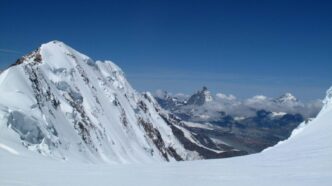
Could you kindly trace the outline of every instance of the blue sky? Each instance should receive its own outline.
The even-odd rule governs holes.
[[[94,59],[110,59],[119,65],[125,72],[129,80],[136,89],[153,91],[157,89],[164,89],[174,92],[191,93],[205,85],[214,92],[230,93],[242,98],[260,94],[271,96],[277,96],[285,92],[292,92],[301,99],[308,100],[323,97],[326,89],[332,85],[332,1],[305,0],[299,1],[258,1],[238,1],[234,0],[222,1],[143,1],[139,0],[127,1],[86,1],[78,3],[78,1],[14,1],[0,0],[0,68],[5,68],[20,56],[36,48],[41,44],[55,39],[60,40]]]

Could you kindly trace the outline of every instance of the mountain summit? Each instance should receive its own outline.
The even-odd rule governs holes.
[[[286,93],[284,94],[278,98],[274,100],[276,101],[275,102],[283,104],[288,103],[293,103],[298,102],[298,100],[295,96],[290,93]]]
[[[204,86],[202,89],[203,90],[198,91],[189,98],[187,102],[187,105],[197,105],[199,106],[205,104],[206,102],[210,102],[213,101],[213,97],[212,97],[210,92],[207,88],[207,87]]]

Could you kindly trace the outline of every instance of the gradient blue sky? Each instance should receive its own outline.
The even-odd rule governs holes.
[[[192,93],[204,85],[209,87],[214,92],[231,93],[242,98],[260,94],[264,94],[268,96],[277,96],[285,92],[292,92],[301,99],[308,100],[323,97],[326,90],[332,83],[332,1],[305,0],[297,1],[284,0],[272,1],[238,1],[234,0],[222,1],[164,1],[150,0],[142,1],[138,0],[128,1],[71,1],[24,1],[0,0],[0,68],[5,68],[20,56],[36,48],[41,44],[55,39],[63,41],[69,45],[95,59],[110,59],[119,65],[125,72],[129,80],[136,89],[153,91],[157,89],[164,89],[174,92]]]

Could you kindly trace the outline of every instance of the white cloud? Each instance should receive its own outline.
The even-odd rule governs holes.
[[[217,93],[216,96],[217,99],[225,100],[229,101],[233,101],[236,100],[236,97],[233,95],[232,94],[228,95],[220,93]]]
[[[216,117],[220,117],[221,112],[224,112],[230,115],[235,116],[254,116],[258,110],[265,110],[278,113],[289,113],[294,114],[298,113],[303,115],[305,118],[314,117],[318,113],[322,106],[322,101],[318,100],[312,101],[306,104],[298,101],[279,102],[272,98],[267,97],[262,95],[258,95],[244,100],[238,100],[235,96],[231,95],[226,95],[221,93],[217,93],[215,97],[214,101],[205,103],[205,104],[199,107],[189,105],[182,107],[182,111],[188,113],[193,113],[198,116],[205,115],[209,114],[210,118],[209,119]]]

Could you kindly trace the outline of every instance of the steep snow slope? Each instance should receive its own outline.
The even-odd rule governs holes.
[[[141,165],[134,164],[126,165],[101,165],[83,164],[53,161],[43,158],[37,156],[27,157],[16,155],[15,150],[5,146],[0,146],[0,185],[11,185],[15,186],[28,185],[40,186],[43,185],[101,185],[120,185],[124,186],[137,185],[158,185],[162,186],[175,185],[189,185],[196,186],[207,185],[211,186],[228,185],[232,186],[253,185],[260,186],[273,185],[277,186],[284,185],[311,185],[330,186],[332,183],[332,127],[331,123],[332,119],[332,89],[330,89],[324,103],[324,107],[317,117],[293,132],[292,136],[287,140],[259,154],[226,159],[167,163],[160,163]]]
[[[201,158],[198,153],[186,150],[173,133],[169,125],[159,115],[151,100],[133,90],[125,78],[121,69],[110,61],[101,62],[101,61],[94,62],[88,57],[78,52],[61,42],[53,41],[43,45],[33,52],[21,58],[10,68],[0,75],[0,128],[0,140],[3,145],[16,143],[16,146],[23,145],[31,150],[53,158],[74,161],[119,163],[183,160],[187,160]]]

